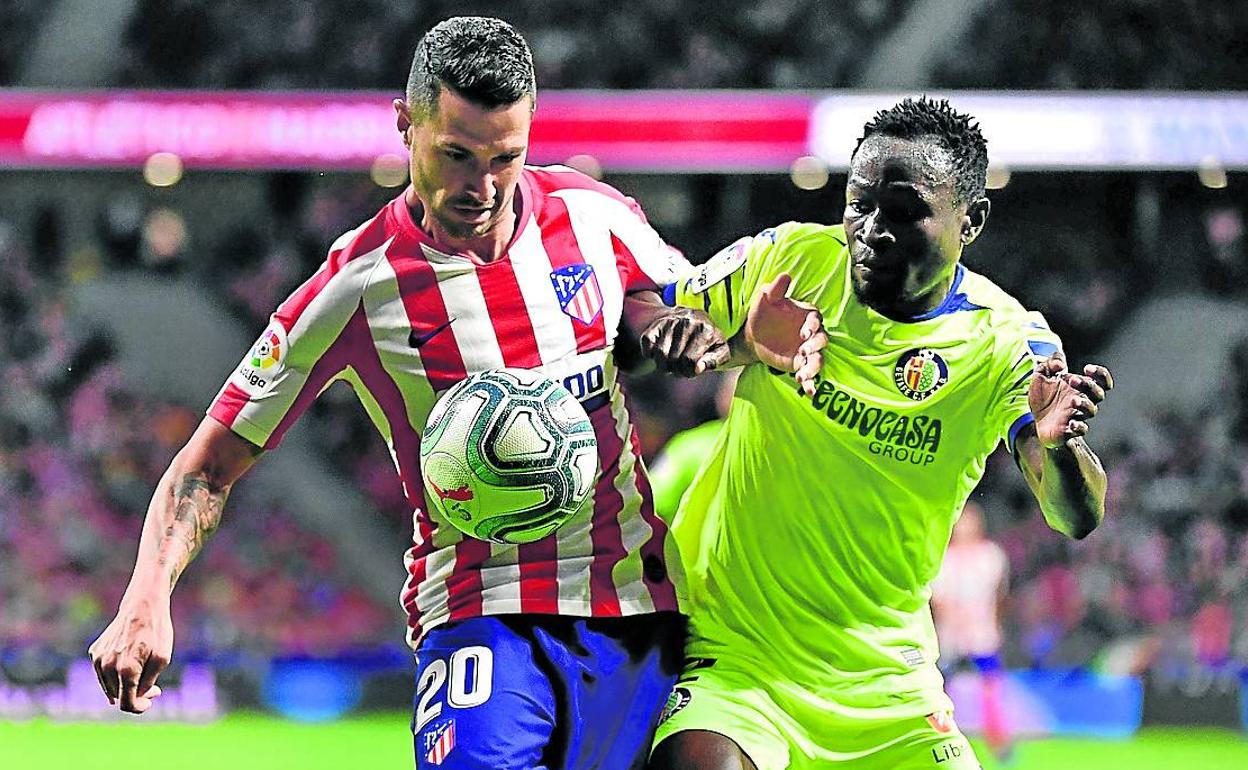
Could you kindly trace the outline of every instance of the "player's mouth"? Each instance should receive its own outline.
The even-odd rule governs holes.
[[[885,263],[878,260],[856,261],[853,265],[854,276],[860,281],[867,282],[890,279],[898,275],[901,271],[901,265]]]
[[[493,206],[461,205],[453,205],[451,208],[459,218],[469,222],[479,222],[487,220],[493,211]]]

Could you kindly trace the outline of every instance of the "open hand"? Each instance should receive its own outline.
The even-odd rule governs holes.
[[[145,713],[162,690],[155,682],[168,664],[172,653],[173,629],[167,601],[138,600],[132,603],[124,602],[116,617],[90,647],[89,653],[101,687],[112,705],[119,705],[122,711],[138,714]]]
[[[1028,393],[1029,406],[1035,419],[1037,436],[1046,449],[1055,449],[1072,439],[1086,435],[1089,429],[1088,421],[1096,416],[1099,406],[1113,386],[1113,378],[1107,368],[1097,365],[1085,365],[1082,375],[1069,372],[1064,355],[1059,351],[1038,365]]]
[[[791,283],[791,276],[784,272],[759,292],[752,303],[744,327],[746,343],[760,362],[777,369],[792,372],[807,395],[813,395],[816,387],[815,379],[823,364],[822,350],[827,346],[828,338],[822,327],[823,317],[814,306],[794,300],[786,296]]]

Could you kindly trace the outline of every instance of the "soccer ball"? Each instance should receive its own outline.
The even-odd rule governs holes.
[[[456,528],[474,538],[502,544],[520,544],[538,541],[556,530],[576,514],[594,487],[598,469],[597,443],[593,427],[583,407],[564,387],[532,371],[507,367],[478,373],[455,385],[440,397],[427,419],[421,442],[421,470],[426,498],[433,509]]]

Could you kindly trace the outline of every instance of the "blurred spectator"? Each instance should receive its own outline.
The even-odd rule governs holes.
[[[1041,11],[1025,0],[1005,0],[988,5],[966,36],[986,55],[964,56],[956,47],[934,74],[933,85],[939,88],[1209,90],[1248,88],[1248,6],[1228,0],[1210,2],[1191,0],[1160,4],[1136,0],[1110,0],[1093,4],[1069,0],[1053,0]]]
[[[31,665],[31,650],[77,659],[116,606],[129,574],[133,556],[114,544],[137,542],[148,497],[169,459],[185,442],[200,418],[184,406],[144,399],[128,387],[120,370],[107,362],[110,346],[105,338],[74,321],[58,270],[32,270],[32,261],[11,238],[0,239],[0,268],[7,279],[0,293],[0,502],[0,658],[7,666],[13,655]],[[203,565],[189,570],[172,610],[179,620],[179,646],[211,655],[244,648],[270,653],[330,652],[387,639],[394,614],[339,577],[332,544],[300,527],[287,511],[242,489],[233,505],[230,524],[206,551]]]
[[[931,605],[938,636],[942,670],[969,663],[980,673],[980,697],[986,743],[999,761],[1006,762],[1012,751],[1012,739],[1004,708],[1004,670],[999,654],[1003,640],[1000,622],[999,606],[1008,592],[1010,567],[1004,550],[984,535],[983,509],[972,500],[965,507],[953,528],[947,552],[939,573],[931,585]]]
[[[709,456],[729,411],[740,370],[735,370],[707,375],[706,379],[715,379],[714,401],[715,413],[713,418],[671,436],[656,455],[650,471],[656,513],[669,523],[673,520],[684,493],[692,483],[704,460]]]
[[[861,0],[839,4],[792,0],[761,4],[727,0],[708,13],[701,6],[650,0],[608,6],[583,0],[539,0],[522,4],[485,1],[466,3],[395,3],[378,0],[334,0],[313,5],[269,2],[251,3],[244,14],[232,5],[201,0],[143,0],[138,3],[125,37],[127,63],[119,85],[147,87],[398,89],[402,86],[412,42],[437,21],[452,15],[490,15],[504,18],[522,30],[533,46],[539,81],[544,88],[807,88],[852,86],[852,73],[863,58],[861,51],[844,43],[847,30],[854,29],[867,41],[883,36],[904,18],[905,0]],[[347,55],[325,56],[326,51],[351,52]]]

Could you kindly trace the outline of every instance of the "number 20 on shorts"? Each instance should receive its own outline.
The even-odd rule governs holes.
[[[493,664],[492,650],[483,646],[471,646],[458,649],[447,659],[437,659],[431,662],[420,675],[417,686],[418,701],[415,730],[418,731],[441,714],[443,707],[442,691],[445,687],[445,702],[453,708],[462,709],[478,706],[486,702],[492,694]]]

